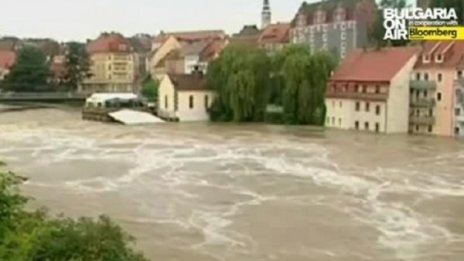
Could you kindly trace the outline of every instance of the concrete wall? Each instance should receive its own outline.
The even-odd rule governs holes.
[[[180,121],[209,121],[209,115],[207,111],[211,105],[214,99],[214,95],[212,91],[178,91],[178,105],[179,105],[177,113]],[[194,107],[190,108],[190,97],[193,101],[193,106]]]
[[[376,131],[376,124],[379,124],[379,132],[386,132],[386,102],[378,102],[349,99],[334,99],[328,98],[326,101],[327,111],[326,126],[329,127],[348,130],[352,130],[356,129],[356,122],[358,122],[359,130],[366,131]],[[380,112],[377,116],[376,109],[377,105],[380,109]],[[359,103],[359,111],[356,111],[356,104]],[[369,111],[366,110],[366,104],[369,103]],[[366,129],[366,123],[368,123],[368,129]]]
[[[387,106],[387,133],[407,133],[409,129],[409,117],[410,91],[409,87],[411,78],[411,73],[413,72],[413,68],[417,60],[417,56],[416,55],[410,59],[396,75],[392,80],[389,89],[389,96]]]

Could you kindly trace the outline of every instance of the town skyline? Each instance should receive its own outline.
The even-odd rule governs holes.
[[[38,2],[31,2],[27,0],[7,1],[4,8],[11,11],[2,16],[3,25],[14,25],[0,28],[0,37],[15,36],[21,38],[51,38],[61,41],[83,41],[97,37],[101,32],[114,31],[128,36],[143,33],[154,35],[160,32],[221,29],[230,34],[237,32],[245,25],[254,24],[260,27],[263,0],[250,0],[223,1],[203,0],[200,5],[193,1],[186,0],[162,1],[135,0],[129,4],[121,0],[112,1],[102,0],[95,3],[89,0],[84,0],[77,6],[71,3],[54,0],[46,0]],[[271,0],[272,22],[290,22],[303,1],[300,0]],[[70,13],[66,10],[74,10]],[[29,6],[25,10],[24,6]],[[308,2],[316,2],[312,0]]]

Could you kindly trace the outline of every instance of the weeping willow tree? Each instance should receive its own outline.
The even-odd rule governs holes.
[[[208,86],[216,91],[216,98],[210,110],[210,116],[213,121],[234,121],[238,122],[257,121],[263,121],[265,110],[267,104],[269,91],[268,90],[270,66],[269,60],[264,51],[256,48],[241,46],[230,46],[223,51],[220,57],[211,64],[208,71]]]
[[[323,125],[324,123],[326,109],[324,100],[325,96],[326,84],[331,73],[334,69],[336,65],[336,61],[330,53],[323,51],[312,53],[308,47],[304,45],[290,45],[277,54],[274,59],[273,65],[274,73],[273,71],[274,78],[282,80],[283,84],[281,92],[281,96],[284,114],[284,121],[289,124],[314,125]]]

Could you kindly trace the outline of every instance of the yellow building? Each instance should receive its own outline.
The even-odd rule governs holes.
[[[88,44],[87,49],[91,63],[91,72],[92,76],[84,82],[80,91],[85,93],[104,92],[135,92],[135,69],[135,55],[131,46],[122,35],[114,33],[109,34],[103,34],[96,40]]]

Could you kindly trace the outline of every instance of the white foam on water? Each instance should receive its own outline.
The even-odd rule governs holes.
[[[93,138],[83,138],[77,134],[71,135],[62,131],[23,130],[15,132],[0,130],[0,138],[16,145],[0,149],[0,154],[8,155],[9,151],[27,151],[42,164],[50,164],[78,159],[99,160],[130,161],[133,166],[128,172],[116,178],[98,177],[68,181],[53,186],[61,186],[82,193],[98,193],[116,191],[128,186],[143,185],[147,177],[153,178],[165,189],[185,200],[187,204],[200,198],[193,193],[184,191],[183,186],[195,184],[214,187],[239,195],[247,196],[246,200],[235,202],[229,206],[214,207],[203,204],[197,205],[188,216],[178,217],[172,209],[153,222],[175,224],[184,229],[194,228],[203,232],[204,242],[191,247],[207,253],[210,246],[223,246],[242,251],[253,251],[257,244],[250,236],[231,230],[235,217],[246,207],[260,205],[267,201],[280,200],[276,195],[262,195],[249,188],[237,185],[220,186],[204,178],[201,170],[189,168],[194,164],[201,163],[220,167],[241,162],[250,162],[262,168],[256,170],[240,164],[243,170],[223,169],[217,174],[232,177],[260,175],[292,177],[296,179],[311,180],[314,184],[343,194],[349,202],[355,202],[342,208],[356,219],[371,226],[379,231],[378,243],[396,251],[397,257],[407,261],[420,255],[421,247],[436,242],[443,242],[462,239],[459,235],[454,235],[435,221],[424,216],[398,200],[387,201],[381,196],[387,193],[412,193],[420,198],[447,196],[464,196],[464,185],[428,175],[422,180],[411,170],[350,168],[346,170],[332,161],[328,149],[315,144],[302,144],[281,139],[268,143],[247,144],[248,139],[240,138],[222,143],[209,144],[192,138],[174,140],[164,137],[157,139],[155,145],[159,145],[160,149],[151,148],[154,142],[136,137],[128,137],[104,140],[106,145],[123,145],[131,142],[141,144],[137,147],[107,148]],[[268,154],[277,149],[283,151],[297,151],[306,157],[288,157],[284,154]],[[463,158],[464,154],[439,155],[439,160],[446,162],[450,157]],[[208,151],[213,156],[196,156],[197,151]],[[30,181],[30,185],[45,186],[50,184]],[[141,209],[147,212],[155,211],[146,206]],[[14,146],[25,143],[29,146],[19,147]],[[60,151],[50,156],[48,151]],[[404,174],[404,178],[400,179],[395,178]],[[148,222],[144,218],[139,222]]]

